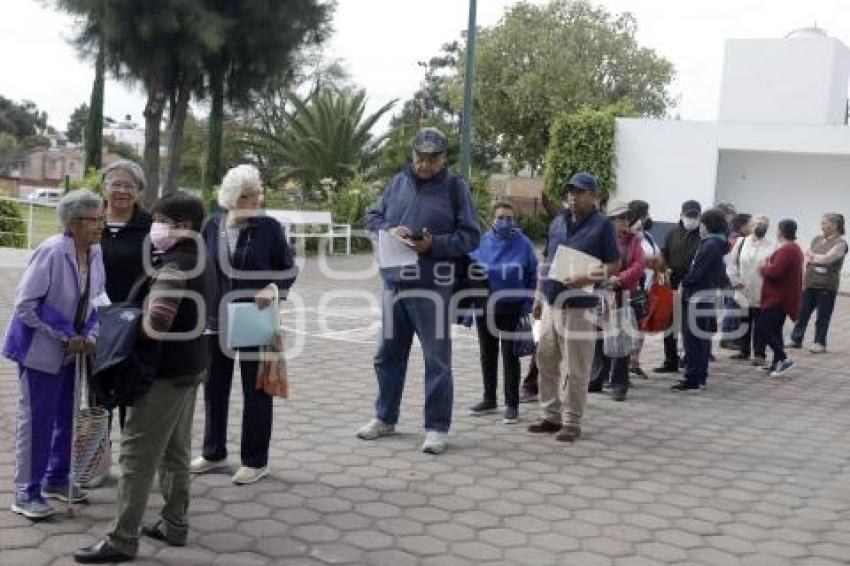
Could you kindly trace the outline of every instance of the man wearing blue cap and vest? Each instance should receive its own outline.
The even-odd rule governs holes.
[[[598,211],[596,207],[598,184],[596,178],[583,171],[572,176],[567,184],[565,208],[551,223],[544,252],[546,260],[541,267],[537,296],[533,309],[534,317],[541,320],[540,336],[537,351],[537,360],[539,371],[539,397],[542,413],[540,419],[528,427],[529,433],[559,433],[555,438],[560,441],[573,442],[581,436],[581,422],[586,402],[588,383],[594,355],[596,336],[598,332],[596,311],[600,298],[582,289],[600,283],[619,271],[619,253],[614,226],[608,217]],[[572,276],[562,281],[549,278],[549,271],[559,246],[566,246],[598,259],[602,267],[594,272]],[[561,363],[565,358],[568,366],[566,398],[561,402]]]
[[[386,237],[398,237],[419,255],[414,264],[380,269],[384,284],[382,307],[382,335],[374,362],[378,385],[374,419],[357,431],[356,435],[363,440],[372,440],[394,433],[398,418],[410,350],[415,333],[423,350],[425,370],[424,383],[425,394],[424,415],[425,440],[421,450],[437,455],[445,450],[447,434],[451,423],[453,392],[449,310],[460,260],[478,246],[480,234],[476,212],[468,185],[446,169],[447,138],[436,128],[424,128],[415,136],[411,162],[388,183],[379,200],[367,214],[367,228],[372,232],[387,232]]]

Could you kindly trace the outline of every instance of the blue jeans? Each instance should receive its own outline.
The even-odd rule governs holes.
[[[800,314],[792,332],[791,339],[795,344],[801,344],[810,318],[814,311],[818,311],[815,326],[815,343],[825,347],[828,329],[835,304],[837,292],[832,290],[805,288],[802,294]]]
[[[382,299],[382,336],[374,362],[378,385],[378,394],[375,405],[377,419],[386,424],[395,425],[398,421],[409,356],[414,334],[418,337],[422,348],[425,368],[424,383],[425,394],[424,413],[424,429],[447,432],[451,424],[453,397],[453,382],[451,368],[451,348],[449,307],[452,294],[451,286],[439,286],[426,290],[412,288],[402,283],[386,282]]]

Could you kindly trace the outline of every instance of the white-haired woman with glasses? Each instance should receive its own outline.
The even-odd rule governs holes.
[[[217,332],[221,313],[229,301],[253,299],[262,308],[269,307],[273,297],[272,284],[276,284],[283,296],[293,283],[297,274],[292,253],[282,226],[274,219],[262,214],[260,208],[263,189],[259,171],[252,165],[238,165],[226,173],[218,193],[218,203],[223,210],[210,218],[202,233],[208,253],[215,264],[218,278],[218,297],[209,310],[211,330]],[[255,386],[259,365],[256,348],[238,349],[243,396],[241,447],[241,466],[232,478],[235,484],[252,484],[269,474],[268,453],[272,427],[272,397]],[[192,473],[202,473],[226,466],[227,459],[227,426],[229,402],[235,359],[223,350],[224,336],[211,341],[211,365],[208,379],[205,385],[205,429],[202,455],[194,460],[191,467]],[[239,292],[239,296],[226,298],[228,293]]]
[[[15,460],[15,490],[11,510],[33,520],[43,519],[55,513],[46,498],[68,501],[76,355],[92,353],[97,329],[96,299],[104,294],[105,277],[99,242],[103,225],[103,202],[98,196],[86,189],[66,194],[58,204],[58,213],[64,232],[48,238],[35,249],[17,289],[12,319],[6,334],[3,355],[19,365],[19,392],[16,425]],[[74,486],[72,497],[76,503],[86,500],[86,493]]]

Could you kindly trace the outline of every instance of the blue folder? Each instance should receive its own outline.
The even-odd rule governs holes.
[[[277,329],[276,302],[262,310],[253,302],[237,302],[228,304],[227,337],[226,344],[229,349],[268,346],[273,340]]]

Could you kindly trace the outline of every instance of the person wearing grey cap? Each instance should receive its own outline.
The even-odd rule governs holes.
[[[669,282],[672,289],[678,290],[683,279],[687,275],[701,239],[699,230],[700,222],[701,206],[699,202],[692,200],[688,200],[682,205],[679,223],[667,234],[662,250],[662,257],[664,264],[669,271]],[[677,373],[681,366],[681,360],[678,354],[678,343],[677,336],[680,331],[678,327],[680,322],[686,319],[685,303],[680,300],[681,310],[681,317],[674,316],[671,326],[666,332],[664,338],[664,348],[665,358],[663,364],[653,371],[657,373]]]
[[[438,454],[444,451],[452,414],[453,384],[451,367],[450,310],[458,269],[465,264],[462,258],[478,247],[480,236],[477,214],[467,182],[446,169],[447,138],[437,128],[424,128],[415,136],[411,162],[388,183],[379,200],[367,213],[367,229],[379,235],[378,241],[401,241],[417,254],[413,264],[382,267],[381,274],[384,281],[381,336],[374,362],[378,385],[374,418],[355,433],[362,440],[374,440],[394,433],[397,424],[410,351],[414,335],[418,337],[423,352],[425,369],[424,384],[425,393],[424,414],[425,441],[422,446],[422,452]]]
[[[566,186],[566,207],[550,224],[545,252],[545,262],[541,265],[537,294],[533,308],[533,316],[541,322],[537,358],[539,370],[539,397],[541,409],[541,417],[527,428],[532,433],[558,433],[556,440],[573,443],[581,436],[581,420],[584,413],[598,329],[593,314],[600,304],[599,297],[595,294],[584,291],[586,287],[598,285],[619,272],[620,255],[614,226],[609,218],[597,210],[598,184],[596,178],[583,171],[572,176]],[[558,280],[549,276],[550,268],[560,246],[572,249],[595,258],[601,266],[593,271]],[[562,360],[569,366],[565,400],[561,398]]]

